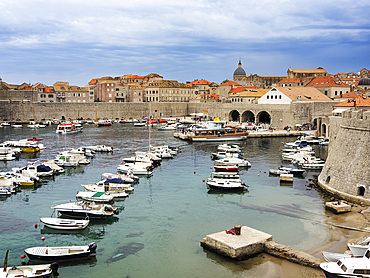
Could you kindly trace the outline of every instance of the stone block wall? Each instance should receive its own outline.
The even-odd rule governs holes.
[[[344,111],[342,117],[330,117],[330,141],[328,158],[322,171],[319,177],[319,183],[324,189],[333,194],[353,202],[366,204],[370,204],[370,135],[370,111],[358,110]]]

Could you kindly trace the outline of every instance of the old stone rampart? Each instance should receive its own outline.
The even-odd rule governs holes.
[[[356,203],[370,205],[370,166],[369,162],[370,154],[370,111],[358,110],[352,110],[348,111],[344,111],[342,117],[330,117],[330,141],[328,157],[324,167],[318,179],[320,186],[330,193],[347,200]]]

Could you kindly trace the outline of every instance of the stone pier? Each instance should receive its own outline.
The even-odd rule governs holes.
[[[241,235],[229,234],[224,231],[208,235],[200,243],[202,247],[212,250],[222,255],[238,260],[243,260],[261,253],[266,253],[274,256],[283,259],[306,266],[317,268],[322,261],[320,259],[301,251],[295,250],[285,245],[274,242],[271,235],[246,226],[241,226]]]

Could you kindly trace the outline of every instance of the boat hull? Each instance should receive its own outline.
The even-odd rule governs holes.
[[[40,218],[40,222],[42,222],[46,227],[59,230],[80,230],[85,229],[88,225],[89,224],[89,220],[76,220],[62,219],[58,219],[58,221],[51,221],[47,218]]]
[[[219,136],[215,135],[211,136],[191,136],[190,139],[191,141],[198,142],[214,142],[233,141],[237,141],[246,140],[247,138],[247,134],[243,135],[223,135]]]

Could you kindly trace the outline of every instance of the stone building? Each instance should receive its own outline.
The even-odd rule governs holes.
[[[311,81],[304,87],[313,87],[317,89],[324,94],[333,99],[334,98],[336,97],[350,92],[351,88],[348,84],[344,83],[339,80],[337,80],[330,76],[318,76],[311,79]]]
[[[245,71],[242,67],[241,59],[240,61],[239,59],[238,67],[234,72],[233,77],[233,81],[238,83],[243,86],[255,86],[258,88],[271,88],[272,85],[276,84],[283,79],[287,77],[285,76],[260,76],[256,74],[251,74],[247,76]]]
[[[358,88],[362,90],[363,91],[370,91],[370,78],[364,78],[360,80],[358,84]]]
[[[38,98],[38,102],[44,102],[42,103],[49,102],[56,102],[56,94],[53,87],[49,87],[39,86],[38,88],[37,86]]]
[[[289,69],[287,71],[287,77],[288,79],[293,78],[311,77],[320,76],[327,76],[328,74],[326,70],[320,67],[319,67],[316,69],[292,69],[290,66]]]
[[[179,83],[178,81],[170,80],[158,80],[150,82],[144,84],[144,91],[145,101],[150,102],[187,102],[191,96],[195,94],[195,89],[189,84]]]
[[[73,86],[68,83],[70,82],[57,82],[53,84],[54,91],[56,95],[56,102],[75,103],[86,103],[90,102],[89,93],[89,89],[86,87]]]

